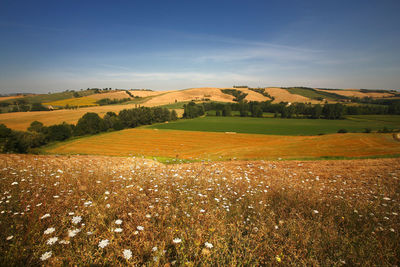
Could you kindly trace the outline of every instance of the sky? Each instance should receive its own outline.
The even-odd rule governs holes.
[[[90,88],[146,88],[156,90],[168,90],[199,87],[230,87],[234,85],[245,85],[253,87],[278,86],[305,86],[323,88],[369,88],[396,89],[400,88],[400,6],[400,0],[317,0],[238,1],[234,0],[134,1],[111,0],[105,1],[74,0],[62,1],[0,0],[0,93],[34,92],[41,93]]]

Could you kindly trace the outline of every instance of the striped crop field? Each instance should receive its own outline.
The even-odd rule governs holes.
[[[101,134],[72,140],[50,146],[44,149],[46,153],[61,154],[85,154],[119,156],[139,156],[169,158],[176,158],[190,160],[204,160],[209,159],[214,160],[243,159],[309,159],[327,157],[366,157],[383,156],[400,154],[400,142],[396,141],[390,134],[364,134],[360,133],[334,134],[319,136],[286,136],[205,132],[148,129],[137,128]]]

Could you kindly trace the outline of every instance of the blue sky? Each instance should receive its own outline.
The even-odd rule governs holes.
[[[178,89],[204,86],[227,87],[234,85],[265,86],[304,86],[334,88],[373,88],[396,89],[400,88],[400,20],[397,16],[400,9],[400,0],[327,1],[295,0],[259,1],[190,1],[83,1],[40,1],[0,0],[0,93],[25,92],[46,92],[93,87],[132,88],[148,88],[157,90]]]

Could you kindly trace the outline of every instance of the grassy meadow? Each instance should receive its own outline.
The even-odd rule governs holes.
[[[207,266],[211,265],[230,266],[377,266],[393,266],[399,263],[400,253],[399,241],[400,221],[399,159],[303,162],[294,161],[276,162],[261,161],[247,162],[198,163],[178,165],[164,165],[148,160],[133,158],[78,156],[65,157],[58,156],[16,155],[0,155],[0,186],[2,194],[0,202],[0,266],[73,265],[83,266],[96,265],[122,266],[127,265],[162,266]]]
[[[329,157],[368,157],[396,155],[400,155],[400,143],[392,138],[392,134],[378,134],[374,133],[368,134],[357,133],[324,135],[320,136],[286,136],[251,134],[240,134],[209,132],[168,130],[147,129],[143,128],[130,129],[74,139],[69,141],[57,143],[43,148],[41,152],[53,154],[78,154],[120,156],[135,156],[156,157],[165,162],[175,159],[180,159],[193,161],[206,160],[253,159],[317,159]]]
[[[211,116],[198,118],[187,120],[180,120],[166,124],[156,124],[148,127],[155,129],[166,129],[192,131],[223,132],[230,132],[275,135],[313,135],[335,133],[340,129],[345,129],[351,132],[363,132],[366,127],[374,131],[387,127],[390,129],[400,129],[400,116],[396,115],[359,115],[357,116],[350,116],[346,119],[342,120],[330,120],[320,119],[316,120],[308,119],[292,119],[270,118],[233,117],[215,117]]]

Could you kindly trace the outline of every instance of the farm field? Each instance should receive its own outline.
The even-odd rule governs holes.
[[[84,154],[118,156],[137,156],[154,157],[166,162],[176,159],[181,159],[194,161],[203,160],[257,159],[319,159],[323,157],[363,157],[395,155],[400,154],[400,142],[394,140],[391,134],[335,134],[319,136],[288,136],[245,134],[217,133],[213,132],[184,131],[136,128],[90,136],[59,143],[44,148],[42,152],[54,154]]]
[[[88,107],[76,109],[66,109],[50,111],[25,112],[7,113],[0,114],[0,123],[4,124],[8,127],[12,129],[19,130],[26,130],[34,120],[39,121],[47,125],[59,124],[63,122],[72,123],[76,123],[85,113],[89,112],[93,112],[98,113],[101,117],[108,112],[111,111],[118,113],[120,110],[133,108],[137,107],[137,104],[122,104],[118,105],[98,106]]]
[[[400,252],[399,242],[400,216],[399,159],[382,159],[331,161],[283,161],[211,162],[174,165],[165,165],[145,159],[90,156],[47,156],[2,154],[0,158],[0,185],[2,196],[0,203],[0,266],[73,265],[83,266],[100,265],[192,266],[220,264],[227,266],[356,266],[392,266],[398,264]]]
[[[117,99],[131,98],[130,97],[125,91],[111,91],[109,92],[104,92],[87,96],[81,97],[71,98],[50,102],[46,102],[42,104],[48,106],[50,105],[56,107],[64,107],[68,105],[71,106],[94,106],[98,105],[96,101],[107,98],[112,100]]]
[[[349,119],[343,120],[330,120],[320,119],[316,120],[308,119],[291,119],[269,118],[233,117],[205,117],[186,120],[180,120],[166,124],[158,124],[149,126],[149,128],[194,131],[227,132],[249,133],[256,134],[287,135],[315,135],[323,133],[335,133],[340,129],[345,129],[351,132],[362,132],[367,128],[374,130],[382,129],[385,126],[391,129],[400,129],[400,116],[392,115],[375,115],[371,116],[367,115],[360,115],[358,116],[349,116]]]

